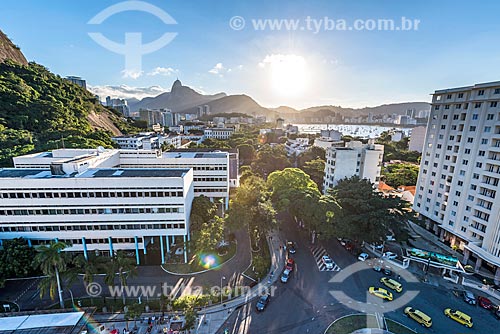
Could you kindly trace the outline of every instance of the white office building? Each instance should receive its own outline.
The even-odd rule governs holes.
[[[230,138],[233,134],[234,132],[234,128],[221,128],[217,127],[219,128],[208,128],[204,129],[204,135],[206,139],[215,139],[226,140]]]
[[[325,195],[328,189],[333,188],[340,180],[354,176],[358,176],[362,179],[368,179],[377,186],[379,182],[384,150],[384,146],[372,143],[368,144],[364,144],[358,141],[346,142],[345,147],[329,147],[326,151],[326,158],[324,182],[323,185]]]
[[[13,158],[15,168],[30,168],[50,170],[51,166],[54,162],[60,163],[73,162],[70,168],[75,168],[74,173],[84,168],[192,168],[193,172],[195,196],[204,195],[208,197],[217,204],[227,210],[229,203],[229,191],[230,179],[229,166],[230,156],[229,152],[213,151],[206,152],[200,151],[177,151],[163,152],[159,150],[133,150],[101,149],[61,149],[17,157]],[[232,183],[237,184],[237,180]]]
[[[331,147],[344,147],[344,141],[340,140],[336,140],[328,137],[321,137],[314,139],[314,143],[313,146],[320,147],[326,150]]]
[[[118,250],[135,250],[136,261],[139,265],[141,255],[147,253],[147,244],[156,242],[160,243],[162,262],[165,263],[165,254],[173,243],[189,240],[189,216],[194,195],[193,182],[193,168],[173,169],[156,168],[146,169],[92,168],[79,158],[73,160],[53,161],[50,165],[50,169],[28,168],[16,168],[0,169],[0,239],[26,238],[31,245],[44,244],[53,240],[63,241],[71,246],[66,250],[83,252],[86,258],[89,252],[99,254],[113,254]],[[188,260],[184,249],[184,261]]]
[[[294,139],[288,139],[286,143],[285,142],[285,147],[288,156],[297,156],[303,153],[308,149],[310,148],[309,142],[309,138],[298,138]]]
[[[442,241],[463,250],[465,262],[474,259],[476,271],[482,267],[490,270],[498,284],[500,280],[500,202],[499,198],[500,184],[500,82],[494,82],[437,91],[433,94],[431,114],[429,120],[417,186],[414,208],[424,219],[428,228],[434,231]]]
[[[419,127],[412,128],[411,131],[409,143],[409,151],[416,151],[422,153],[423,148],[425,143],[425,137],[427,129],[426,127],[422,126],[417,126]]]

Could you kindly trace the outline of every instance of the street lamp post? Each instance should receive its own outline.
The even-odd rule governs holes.
[[[68,291],[70,292],[72,303],[73,308],[75,304],[74,301],[73,293],[72,293],[71,289],[68,288]]]
[[[222,281],[226,279],[225,276],[222,276],[220,282],[220,294],[221,304],[222,306],[223,298],[222,282]]]

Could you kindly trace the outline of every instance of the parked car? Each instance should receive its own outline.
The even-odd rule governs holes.
[[[386,252],[384,253],[383,253],[382,257],[388,259],[395,259],[397,258],[397,254],[396,254],[392,252]]]
[[[389,288],[399,293],[402,292],[403,289],[401,283],[393,279],[386,277],[382,277],[380,280],[381,284],[382,283]]]
[[[464,301],[471,305],[476,305],[476,299],[473,293],[469,291],[465,290],[463,293],[463,297]]]
[[[347,241],[349,242],[346,242],[345,246],[344,246],[347,251],[352,251],[354,248],[354,243],[351,241]]]
[[[281,278],[281,282],[286,283],[287,283],[290,276],[291,271],[287,269],[285,269],[282,274],[280,280]]]
[[[380,265],[375,265],[373,268],[373,270],[377,272],[381,272],[382,268]]]
[[[449,318],[454,320],[459,323],[469,328],[473,326],[472,318],[468,315],[460,311],[448,308],[444,310],[444,314]]]
[[[423,326],[428,328],[432,326],[432,320],[429,316],[422,312],[418,310],[411,307],[406,307],[404,311],[405,314],[409,317],[413,319]]]
[[[292,258],[288,258],[286,263],[285,268],[286,270],[293,271],[294,267],[294,259]]]
[[[286,245],[287,249],[290,254],[295,254],[296,252],[296,247],[294,243],[295,242],[289,241],[288,241]]]
[[[386,289],[374,287],[369,287],[369,293],[377,297],[381,298],[385,300],[391,301],[393,300],[393,296],[391,292],[387,291]]]
[[[256,305],[257,312],[258,311],[263,311],[266,307],[270,300],[270,294],[265,294],[260,297]]]
[[[366,253],[362,253],[358,256],[358,260],[360,261],[364,261],[368,259],[369,257],[370,256]]]
[[[393,273],[392,270],[391,270],[388,268],[384,268],[383,271],[384,275],[388,276],[392,276]]]
[[[334,263],[331,258],[327,255],[323,255],[325,256],[322,256],[322,261],[325,265],[327,269],[333,269],[334,265]]]
[[[485,309],[490,310],[496,309],[497,308],[496,305],[493,304],[492,301],[487,298],[482,296],[478,296],[477,299],[479,306],[480,306]]]

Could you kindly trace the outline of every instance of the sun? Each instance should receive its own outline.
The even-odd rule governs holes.
[[[302,56],[291,54],[284,55],[280,54],[276,54],[266,57],[263,62],[264,66],[270,66],[270,72],[271,86],[274,92],[282,96],[297,96],[303,93],[307,85],[307,65],[306,60]]]

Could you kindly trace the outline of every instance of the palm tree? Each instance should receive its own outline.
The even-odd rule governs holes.
[[[91,284],[94,280],[94,276],[102,271],[104,267],[103,257],[98,257],[94,255],[90,254],[87,260],[81,253],[74,258],[72,262],[79,274],[83,274],[83,280],[86,285]]]
[[[42,271],[47,277],[42,280],[39,285],[40,293],[40,298],[42,298],[48,289],[51,300],[54,300],[57,291],[59,297],[60,307],[64,309],[64,301],[62,295],[61,274],[65,274],[69,260],[66,253],[62,252],[67,246],[64,242],[51,242],[49,246],[44,245],[37,248],[37,254],[34,259],[34,265],[39,266]]]
[[[118,252],[117,255],[113,256],[110,263],[107,267],[106,275],[104,280],[107,285],[111,286],[115,286],[115,277],[118,276],[120,284],[122,288],[121,290],[122,294],[123,304],[124,306],[126,304],[125,297],[125,293],[123,289],[124,286],[127,286],[127,278],[136,276],[137,271],[134,259],[125,256],[123,252]]]

